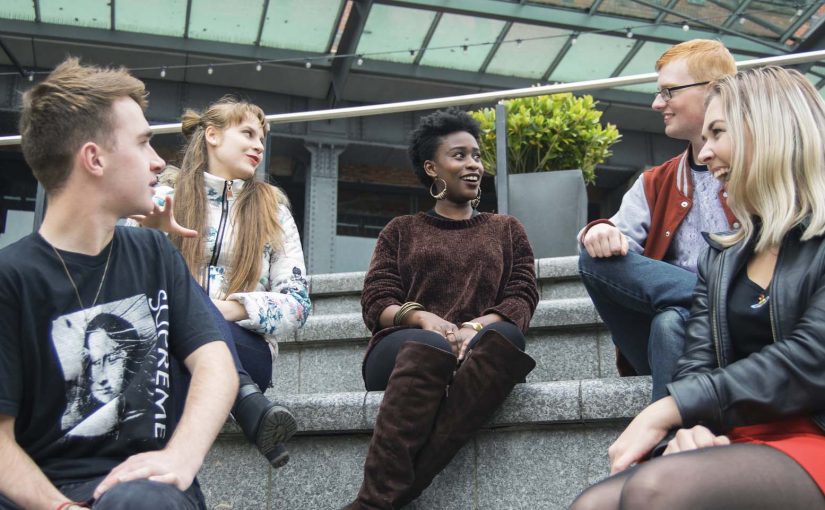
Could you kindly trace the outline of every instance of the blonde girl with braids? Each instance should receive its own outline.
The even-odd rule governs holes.
[[[172,232],[169,237],[182,254],[194,278],[204,289],[230,333],[236,348],[241,384],[233,415],[249,440],[254,442],[274,467],[281,467],[289,458],[281,443],[289,439],[296,429],[295,420],[286,408],[272,403],[260,392],[270,386],[273,360],[277,352],[276,339],[292,334],[305,323],[310,310],[303,254],[297,229],[285,194],[276,187],[254,180],[255,170],[262,161],[268,128],[263,111],[256,105],[226,97],[199,113],[188,109],[182,116],[182,131],[188,141],[174,191],[173,216],[180,224],[201,233],[199,237],[188,237]]]

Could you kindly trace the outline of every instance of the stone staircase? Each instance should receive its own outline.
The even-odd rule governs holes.
[[[538,363],[525,384],[519,385],[486,427],[467,445],[410,509],[564,509],[583,488],[607,475],[607,448],[630,418],[643,408],[650,398],[650,378],[617,378],[613,345],[578,278],[576,256],[537,260],[541,299],[527,335],[527,351]],[[273,388],[267,393],[292,409],[300,423],[299,434],[289,442],[290,464],[273,471],[253,446],[247,444],[234,424],[227,423],[199,475],[210,509],[337,509],[348,503],[356,494],[361,481],[363,464],[382,393],[364,391],[360,366],[369,335],[360,316],[360,295],[364,273],[312,275],[310,285],[314,311],[304,328],[292,337],[281,341]]]

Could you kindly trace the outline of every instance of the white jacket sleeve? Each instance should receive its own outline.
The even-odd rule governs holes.
[[[624,196],[619,209],[609,220],[627,237],[629,249],[634,252],[642,253],[645,242],[647,238],[650,225],[650,212],[644,189],[644,173],[642,173]]]
[[[226,299],[239,301],[245,308],[250,318],[237,322],[238,325],[257,333],[276,338],[293,333],[305,324],[311,308],[303,253],[297,227],[291,214],[286,207],[280,206],[279,219],[283,234],[282,247],[278,250],[267,249],[269,264],[268,278],[262,278],[263,291],[233,293]]]

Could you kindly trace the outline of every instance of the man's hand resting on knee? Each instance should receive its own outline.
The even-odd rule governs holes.
[[[174,485],[181,491],[185,491],[192,483],[200,466],[200,462],[192,462],[192,458],[186,455],[172,452],[167,449],[147,452],[131,456],[127,460],[115,467],[99,485],[95,490],[94,499],[99,499],[106,490],[119,483],[144,479]]]
[[[618,255],[625,256],[628,252],[628,241],[624,234],[616,227],[607,223],[600,223],[588,229],[581,241],[588,254],[593,258],[605,258]]]

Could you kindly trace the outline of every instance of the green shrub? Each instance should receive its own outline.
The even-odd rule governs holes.
[[[507,150],[508,172],[512,174],[581,168],[586,183],[591,184],[595,181],[595,167],[612,154],[610,147],[622,138],[615,125],[608,123],[602,127],[600,120],[602,113],[595,108],[596,103],[590,95],[575,97],[571,92],[551,95],[518,98],[506,101],[508,111],[507,120]],[[485,170],[494,176],[496,168],[495,108],[487,108],[469,113],[481,123],[482,132],[480,146]]]

